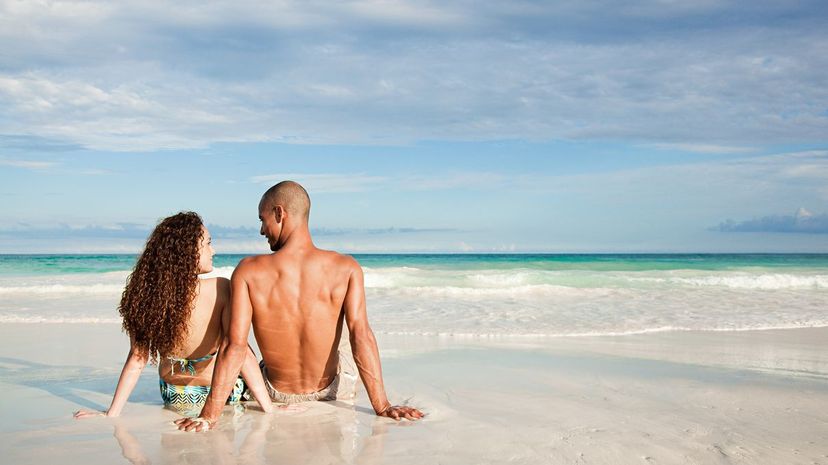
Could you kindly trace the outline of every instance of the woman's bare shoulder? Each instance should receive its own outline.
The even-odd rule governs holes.
[[[227,278],[221,277],[213,277],[211,278],[205,278],[201,279],[198,294],[198,299],[223,302],[229,300],[230,292],[230,282]]]
[[[201,286],[204,287],[209,287],[215,289],[219,289],[223,287],[227,287],[229,289],[230,282],[228,278],[222,277],[211,277],[209,278],[200,278]]]

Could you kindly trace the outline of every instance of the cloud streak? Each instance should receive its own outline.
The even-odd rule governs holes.
[[[286,180],[292,180],[300,183],[308,190],[313,192],[322,194],[329,193],[341,193],[360,192],[372,190],[376,190],[378,186],[386,185],[389,181],[388,177],[378,176],[372,176],[360,173],[352,174],[315,174],[285,173],[283,174],[275,174],[255,176],[250,178],[250,182],[261,184],[274,184]]]
[[[0,41],[4,53],[0,84],[0,134],[34,135],[95,149],[135,151],[201,147],[218,142],[276,141],[317,144],[405,144],[420,140],[567,139],[619,139],[650,143],[683,144],[686,150],[730,152],[746,145],[825,140],[828,129],[827,33],[828,16],[821,2],[670,2],[631,1],[624,4],[576,0],[559,2],[374,2],[277,2],[259,6],[238,2],[179,3],[176,15],[168,15],[167,6],[152,2],[3,2]]]
[[[51,168],[58,164],[55,162],[42,161],[22,160],[18,160],[0,159],[0,165],[8,166],[32,170],[43,170]]]
[[[290,179],[301,183],[312,193],[338,193],[384,191],[409,192],[447,190],[453,189],[471,191],[512,189],[555,192],[568,189],[577,192],[592,190],[598,192],[601,185],[618,183],[627,191],[636,189],[635,185],[652,186],[658,178],[666,179],[664,186],[691,184],[699,184],[701,180],[714,181],[726,187],[729,182],[751,182],[754,186],[774,184],[781,186],[792,183],[804,188],[817,188],[819,183],[828,180],[828,150],[813,150],[800,152],[778,153],[769,155],[747,156],[696,163],[626,169],[601,173],[558,175],[547,173],[519,173],[507,174],[490,171],[443,172],[431,175],[387,175],[381,176],[364,173],[288,173],[257,176],[250,178],[250,182],[268,184]]]
[[[652,147],[665,150],[674,150],[698,153],[707,154],[732,154],[749,153],[755,151],[755,149],[749,147],[729,146],[709,144],[692,144],[670,143],[663,143],[659,144],[653,144]]]
[[[828,214],[817,215],[813,215],[803,209],[795,215],[771,215],[739,222],[728,220],[719,224],[716,230],[724,232],[731,232],[735,233],[746,232],[792,233],[801,234],[828,234]]]
[[[133,223],[116,223],[105,225],[94,224],[88,225],[61,225],[57,227],[45,227],[23,223],[19,223],[0,228],[0,238],[6,239],[23,238],[30,240],[44,240],[119,239],[129,240],[138,239],[146,239],[152,230],[152,226]],[[319,227],[311,228],[312,236],[327,237],[349,236],[354,237],[389,236],[463,232],[453,228],[429,228],[397,227],[391,226],[383,228],[339,228]],[[237,227],[208,224],[207,226],[214,238],[224,240],[234,240],[262,241],[258,229],[244,226]]]
[[[511,184],[520,183],[523,176],[507,177],[501,173],[477,172],[446,173],[437,175],[379,176],[362,173],[293,173],[262,175],[251,177],[250,182],[261,184],[273,184],[286,180],[292,180],[300,183],[310,192],[317,194],[344,193],[379,191],[425,191],[459,189],[482,189],[495,187]]]
[[[727,218],[737,219],[727,229],[740,230],[745,219],[766,217],[773,212],[792,211],[800,205],[819,206],[828,201],[828,152],[820,150],[762,155],[710,157],[681,157],[683,164],[663,164],[594,171],[516,163],[505,167],[501,157],[463,165],[453,161],[441,166],[439,155],[413,169],[409,168],[422,160],[407,160],[408,167],[384,163],[355,163],[304,158],[299,149],[279,159],[263,153],[261,163],[250,163],[248,173],[260,173],[261,166],[290,167],[267,178],[242,177],[237,184],[223,188],[220,181],[242,160],[237,157],[210,159],[213,178],[197,176],[193,187],[182,185],[175,169],[167,181],[178,190],[138,183],[118,195],[126,202],[104,215],[96,211],[112,201],[98,194],[133,179],[116,173],[112,177],[75,179],[66,187],[56,185],[52,196],[40,180],[48,181],[57,170],[41,175],[5,170],[8,179],[25,186],[5,185],[14,198],[0,222],[11,224],[24,220],[33,224],[0,227],[0,248],[11,251],[26,237],[36,238],[39,251],[69,243],[63,240],[76,238],[90,246],[129,236],[132,244],[142,244],[159,213],[192,208],[221,225],[244,225],[248,228],[210,225],[222,251],[226,244],[263,244],[249,212],[265,187],[252,181],[267,183],[288,178],[300,179],[315,175],[328,184],[318,187],[336,195],[322,195],[310,189],[316,206],[312,218],[320,245],[405,250],[415,247],[455,250],[461,241],[479,251],[505,244],[515,244],[517,250],[654,251],[826,251],[826,234],[799,234],[783,238],[774,233],[737,234],[709,228]],[[90,197],[73,197],[73,185],[91,185]],[[115,223],[132,218],[145,223],[130,227]],[[147,157],[124,155],[140,163]],[[59,229],[52,225],[61,221],[70,224]],[[335,169],[354,170],[337,174]]]

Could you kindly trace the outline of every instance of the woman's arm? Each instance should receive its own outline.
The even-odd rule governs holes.
[[[111,417],[115,417],[119,416],[131,393],[136,385],[141,373],[146,365],[148,360],[147,354],[140,351],[132,346],[123,367],[114,396],[109,409],[105,412],[96,412],[85,410],[78,411],[74,415],[75,419],[85,418],[93,416],[105,415]]]

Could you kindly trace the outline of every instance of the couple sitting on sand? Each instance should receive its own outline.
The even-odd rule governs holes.
[[[250,393],[266,413],[272,410],[271,401],[283,404],[306,401],[351,398],[354,390],[343,386],[338,347],[344,322],[348,327],[354,360],[376,415],[397,419],[419,420],[424,414],[412,407],[390,405],[385,393],[376,341],[367,320],[362,270],[353,258],[314,247],[308,226],[310,200],[303,186],[287,180],[268,189],[259,202],[260,233],[266,237],[273,254],[248,257],[239,262],[229,282],[224,278],[200,279],[196,275],[212,271],[213,250],[209,233],[196,213],[182,213],[166,218],[154,229],[126,285],[119,309],[132,344],[107,415],[118,417],[148,360],[158,361],[161,393],[165,405],[180,411],[202,407],[199,417],[178,419],[179,429],[201,431],[216,427],[225,402],[237,402]],[[247,341],[251,324],[264,360],[259,365]],[[98,412],[82,411],[75,413],[76,418],[102,414]]]

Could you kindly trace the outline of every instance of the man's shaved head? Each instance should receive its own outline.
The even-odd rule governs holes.
[[[306,223],[309,219],[310,201],[309,195],[306,191],[298,182],[289,181],[283,181],[273,186],[264,193],[261,199],[259,206],[260,210],[270,209],[274,208],[278,205],[282,206],[289,214],[298,218],[303,218]]]

